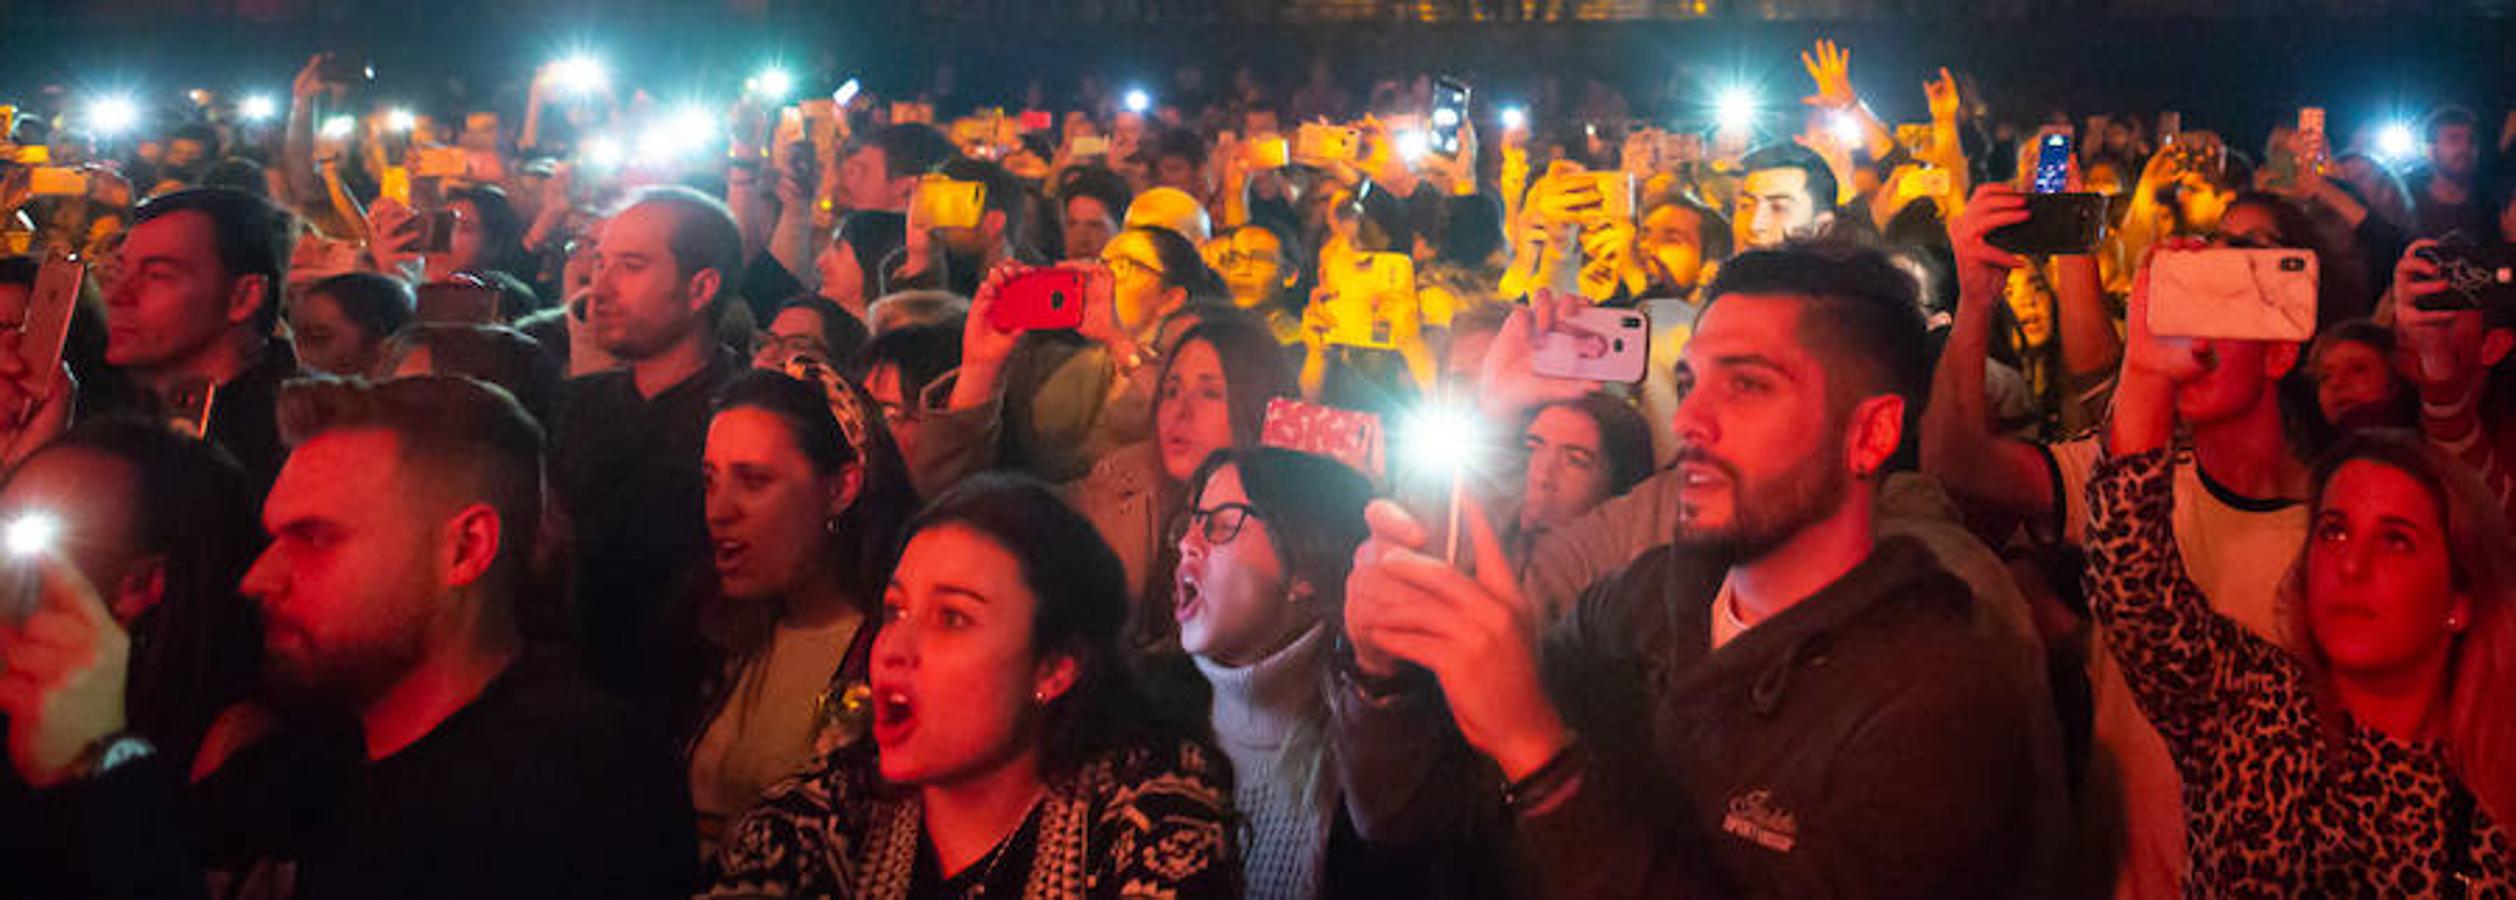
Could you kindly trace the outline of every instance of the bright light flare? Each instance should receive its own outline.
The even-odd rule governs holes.
[[[1745,131],[1753,128],[1760,111],[1760,103],[1753,92],[1743,87],[1731,87],[1724,90],[1717,96],[1715,106],[1716,121],[1722,130]]]
[[[336,140],[348,138],[354,134],[356,127],[356,120],[350,115],[335,115],[325,119],[320,128],[321,136]]]
[[[275,99],[268,95],[249,95],[238,103],[238,114],[244,121],[257,123],[267,121],[275,117],[278,112],[278,105]]]
[[[402,108],[394,108],[387,111],[385,115],[385,126],[388,131],[396,133],[408,133],[416,127],[416,115],[410,111]]]
[[[1447,475],[1465,469],[1484,440],[1484,423],[1472,410],[1459,406],[1435,403],[1417,407],[1401,420],[1402,449],[1409,469],[1418,473]]]
[[[588,94],[601,90],[608,81],[608,71],[601,61],[589,55],[579,54],[565,58],[554,63],[553,76],[555,84],[571,94]]]
[[[1127,111],[1141,114],[1146,112],[1151,108],[1152,102],[1150,94],[1142,89],[1131,89],[1124,94],[1123,101],[1124,106]]]
[[[747,82],[747,88],[757,95],[770,100],[782,100],[790,95],[795,89],[795,81],[793,75],[781,67],[772,66],[762,71]]]
[[[696,155],[713,143],[717,130],[716,119],[704,104],[693,104],[678,108],[667,115],[650,123],[640,137],[637,152],[638,161],[651,165],[677,162]]]
[[[831,96],[836,105],[843,108],[848,106],[857,96],[861,91],[861,84],[858,79],[850,78],[843,83]]]
[[[2383,126],[2376,135],[2375,148],[2378,156],[2391,164],[2411,161],[2421,155],[2423,149],[2419,133],[2408,123],[2396,122]]]
[[[142,114],[141,109],[136,100],[127,95],[114,95],[96,99],[89,109],[87,118],[90,129],[100,136],[109,137],[121,134],[139,126]]]
[[[1828,124],[1829,131],[1838,142],[1848,148],[1859,148],[1867,141],[1867,128],[1858,117],[1847,113],[1838,112],[1830,114]]]
[[[1396,152],[1401,159],[1410,162],[1420,160],[1430,153],[1430,139],[1423,131],[1410,129],[1397,133],[1394,137],[1394,145]]]
[[[1506,107],[1500,111],[1500,120],[1503,127],[1507,130],[1522,130],[1527,128],[1527,113],[1525,109],[1518,107]]]
[[[617,138],[606,135],[589,138],[583,149],[583,159],[590,166],[601,169],[611,169],[619,167],[627,160],[627,151]]]
[[[62,529],[60,520],[51,514],[40,512],[27,512],[10,521],[0,535],[0,543],[4,543],[8,553],[15,556],[32,556],[45,552],[53,546]]]

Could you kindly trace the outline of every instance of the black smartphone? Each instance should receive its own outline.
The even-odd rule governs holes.
[[[2054,131],[2042,134],[2038,140],[2037,160],[2034,171],[2032,189],[2036,194],[2060,194],[2066,189],[2068,173],[2074,139],[2067,133]]]
[[[446,209],[436,209],[422,212],[412,220],[415,224],[411,227],[418,231],[420,239],[415,251],[425,254],[442,254],[451,252],[451,244],[456,223],[454,211]]]
[[[417,289],[414,313],[417,320],[424,323],[470,324],[501,324],[500,307],[501,294],[497,289],[460,275],[454,280],[424,284]]]
[[[2429,311],[2445,310],[2482,309],[2516,303],[2516,255],[2506,246],[2484,247],[2463,238],[2459,232],[2438,244],[2414,252],[2438,266],[2441,279],[2446,282],[2447,289],[2415,300],[2415,307]]]
[[[1431,151],[1445,155],[1456,155],[1461,148],[1461,131],[1467,117],[1470,89],[1465,83],[1449,76],[1435,80],[1429,120],[1430,124],[1429,141]]]
[[[333,55],[326,58],[318,70],[320,77],[326,82],[349,85],[361,84],[374,80],[374,67],[371,61],[349,56]]]
[[[163,409],[165,424],[174,432],[196,439],[205,439],[211,426],[217,392],[217,383],[205,378],[186,378],[171,386],[166,396]]]
[[[2036,255],[2072,255],[2088,253],[2103,239],[2106,227],[2107,198],[2103,194],[2084,193],[2032,193],[2023,196],[2029,217],[2026,221],[1996,229],[1985,236],[1987,243],[1999,249],[2013,253]]]

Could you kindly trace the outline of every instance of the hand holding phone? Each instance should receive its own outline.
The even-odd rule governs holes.
[[[1650,327],[1647,316],[1639,310],[1584,306],[1554,315],[1546,331],[1535,335],[1530,360],[1535,373],[1549,377],[1603,382],[1632,383],[1642,381],[1649,365]]]
[[[997,288],[996,296],[986,312],[992,327],[1005,332],[1070,329],[1079,328],[1083,323],[1088,285],[1086,272],[1076,268],[1047,267],[1026,269],[1005,279]]]
[[[1370,412],[1345,409],[1280,397],[1269,399],[1262,426],[1261,445],[1315,454],[1343,462],[1376,482],[1385,474],[1385,436],[1380,417]]]
[[[2148,329],[2161,336],[2215,338],[2296,343],[2313,339],[2316,324],[2319,263],[2312,250],[2213,248],[2196,250],[2161,250],[2152,254],[2148,271]]]

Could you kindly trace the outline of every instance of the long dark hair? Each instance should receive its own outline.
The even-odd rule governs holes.
[[[1091,523],[1063,501],[1049,485],[1024,475],[993,471],[978,475],[947,491],[907,526],[902,545],[929,529],[957,525],[979,532],[1016,559],[1022,580],[1035,596],[1031,649],[1036,659],[1063,654],[1074,659],[1079,676],[1071,689],[1046,704],[1041,752],[1043,780],[1056,786],[1107,753],[1163,737],[1197,733],[1189,723],[1165,720],[1137,688],[1117,641],[1130,606],[1123,565]]]
[[[1194,342],[1204,342],[1215,350],[1225,377],[1227,402],[1234,446],[1257,446],[1261,434],[1266,408],[1271,397],[1298,397],[1299,383],[1282,349],[1269,330],[1244,311],[1226,306],[1202,305],[1198,309],[1198,322],[1179,337],[1163,364],[1162,381],[1167,381],[1182,349]],[[1154,410],[1156,423],[1164,402],[1157,382]]]
[[[160,600],[130,623],[132,658],[125,694],[130,723],[171,759],[187,766],[209,726],[226,707],[252,696],[260,669],[262,634],[260,612],[237,588],[264,544],[256,512],[260,500],[249,478],[231,457],[207,443],[179,436],[153,423],[126,419],[105,419],[82,424],[37,451],[36,456],[67,450],[82,450],[111,457],[132,469],[131,549],[136,556],[155,556],[161,561],[163,588]]]
[[[1609,496],[1621,496],[1652,473],[1654,465],[1648,421],[1631,405],[1618,397],[1602,392],[1593,392],[1571,400],[1560,401],[1540,408],[1538,415],[1548,409],[1563,408],[1584,415],[1599,432],[1601,461],[1605,464],[1609,480]],[[1528,421],[1536,421],[1534,413]]]

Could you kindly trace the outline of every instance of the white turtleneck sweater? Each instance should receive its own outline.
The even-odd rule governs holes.
[[[1235,803],[1246,825],[1243,862],[1247,896],[1253,900],[1305,900],[1318,896],[1334,802],[1315,802],[1295,794],[1298,786],[1276,773],[1280,751],[1303,718],[1327,715],[1320,686],[1327,644],[1323,626],[1315,626],[1276,653],[1247,667],[1226,667],[1202,657],[1192,657],[1213,688],[1212,725],[1219,744],[1235,768]]]

